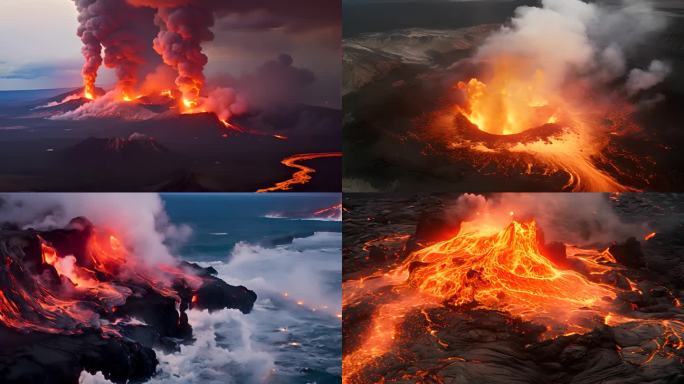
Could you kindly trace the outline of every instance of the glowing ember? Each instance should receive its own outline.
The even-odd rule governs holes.
[[[283,135],[278,134],[274,134],[273,137],[279,140],[285,141],[288,140],[288,137]]]
[[[186,99],[188,98],[183,98],[182,101],[183,106],[188,109],[191,109],[197,106],[197,102],[192,100]]]
[[[317,153],[299,154],[288,157],[281,161],[282,164],[288,167],[298,169],[298,171],[293,174],[292,178],[285,181],[276,183],[275,186],[267,188],[260,189],[255,192],[259,193],[291,190],[294,185],[307,183],[312,179],[311,174],[317,170],[300,164],[297,162],[323,158],[341,157],[343,153],[337,152],[332,153]]]
[[[647,241],[655,237],[656,236],[656,232],[652,232],[648,234],[644,237],[644,240]]]

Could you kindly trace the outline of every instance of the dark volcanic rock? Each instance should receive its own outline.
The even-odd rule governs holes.
[[[155,167],[162,169],[168,169],[180,164],[182,159],[176,154],[160,144],[152,137],[134,133],[127,138],[100,138],[90,137],[75,145],[64,150],[62,155],[66,165],[83,169],[114,170],[118,169],[131,170],[137,170]]]
[[[192,301],[192,307],[199,309],[207,309],[211,311],[227,308],[239,309],[243,313],[247,314],[252,310],[257,297],[256,293],[243,286],[233,286],[214,276],[217,272],[213,267],[204,268],[194,263],[182,262],[181,265],[191,270],[196,274],[203,277],[204,283],[197,291]]]
[[[633,237],[632,237],[622,244],[614,244],[610,246],[609,250],[616,260],[622,264],[629,267],[640,268],[645,266],[643,253],[641,249],[641,243]]]
[[[0,327],[0,337],[3,341],[3,346],[0,350],[0,381],[5,384],[28,384],[32,383],[51,384],[77,383],[82,370],[94,373],[101,371],[107,379],[117,384],[148,379],[154,374],[158,363],[154,351],[131,340],[116,338],[104,338],[97,332],[92,331],[79,335],[21,334]]]
[[[421,217],[416,226],[415,241],[419,243],[431,243],[446,240],[458,234],[460,227],[460,221],[449,220],[444,213],[428,213]]]

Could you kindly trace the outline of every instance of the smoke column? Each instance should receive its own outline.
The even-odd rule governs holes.
[[[165,63],[175,69],[178,73],[176,84],[182,93],[184,106],[188,108],[195,107],[205,80],[203,73],[204,67],[208,63],[208,58],[202,51],[201,43],[213,40],[214,36],[210,29],[214,24],[214,17],[212,12],[202,8],[190,5],[174,8],[159,7],[155,20],[160,29],[158,34],[154,41],[154,48],[162,57]]]
[[[97,72],[102,63],[101,50],[101,43],[95,35],[92,26],[95,22],[95,14],[91,11],[91,7],[99,0],[74,0],[79,14],[78,19],[79,25],[77,33],[83,44],[82,53],[85,60],[82,70],[82,75],[84,83],[84,96],[89,99],[94,99],[95,83],[97,76]]]
[[[145,63],[144,53],[149,44],[145,39],[145,35],[142,31],[146,23],[151,23],[152,18],[151,11],[134,7],[122,0],[74,0],[79,13],[78,19],[79,23],[78,34],[84,44],[82,51],[85,61],[83,69],[84,89],[84,95],[91,100],[95,97],[95,83],[97,76],[97,71],[103,62],[102,51],[104,47],[104,65],[114,69],[118,80],[117,89],[126,97],[130,97],[134,91],[138,81],[138,74],[140,66]]]

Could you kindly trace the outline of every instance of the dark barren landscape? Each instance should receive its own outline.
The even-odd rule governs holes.
[[[212,112],[180,115],[169,110],[172,105],[168,101],[131,106],[123,111],[124,117],[91,118],[80,120],[62,120],[54,117],[83,105],[88,100],[78,99],[57,106],[41,108],[51,102],[57,103],[80,90],[54,90],[50,91],[0,91],[0,165],[0,189],[6,191],[228,191],[253,192],[290,179],[297,170],[283,165],[281,161],[293,155],[311,153],[339,153],[340,110],[297,104],[268,111],[260,111],[234,119],[235,129],[226,128]],[[316,169],[308,183],[291,185],[294,191],[339,191],[341,175],[341,158],[312,159],[301,163]],[[136,116],[145,115],[143,120],[127,118],[125,114]]]
[[[74,218],[67,228],[47,231],[21,230],[5,224],[0,231],[0,288],[0,336],[4,342],[0,354],[0,375],[3,383],[13,384],[38,383],[76,383],[84,370],[93,374],[99,372],[112,383],[141,382],[155,375],[158,362],[153,348],[168,352],[178,350],[181,344],[193,342],[193,331],[186,314],[189,308],[215,310],[232,307],[248,315],[257,299],[256,293],[242,286],[232,286],[213,276],[217,271],[185,262],[160,267],[161,272],[135,266],[136,259],[121,260],[127,257],[114,238],[103,239],[85,218]]]
[[[429,383],[681,383],[684,379],[684,313],[681,308],[683,259],[684,200],[678,195],[629,194],[494,194],[482,196],[450,194],[414,195],[380,195],[358,194],[345,196],[343,268],[344,383]]]
[[[568,2],[539,1],[395,2],[351,1],[344,3],[343,74],[344,190],[349,192],[514,191],[674,191],[684,187],[684,165],[676,149],[684,146],[679,110],[684,98],[682,5],[672,1],[631,2],[575,0]],[[569,21],[583,25],[578,35]],[[592,13],[592,17],[581,17],[579,10]],[[648,72],[648,82],[640,82]],[[374,15],[385,14],[380,21]]]

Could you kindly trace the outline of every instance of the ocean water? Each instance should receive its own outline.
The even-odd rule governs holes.
[[[191,235],[173,252],[186,260],[215,268],[223,280],[232,285],[244,285],[259,295],[253,311],[245,315],[236,310],[206,311],[189,310],[188,314],[195,342],[181,346],[180,352],[168,354],[157,351],[159,362],[158,372],[148,383],[226,384],[235,383],[247,384],[258,383],[284,384],[295,383],[341,383],[342,336],[341,331],[341,221],[323,220],[315,216],[313,212],[341,203],[341,194],[161,194],[165,211],[172,224],[190,227]],[[107,382],[102,376],[82,373],[82,384],[98,384]]]
[[[314,218],[312,213],[339,203],[341,199],[339,194],[333,193],[243,194],[203,194],[161,194],[166,212],[173,223],[188,225],[192,230],[191,238],[176,252],[183,258],[190,261],[211,261],[218,260],[225,261],[237,243],[242,242],[267,246],[284,241],[289,237],[305,237],[316,232],[334,232],[341,233],[341,225],[339,221],[327,221]]]

